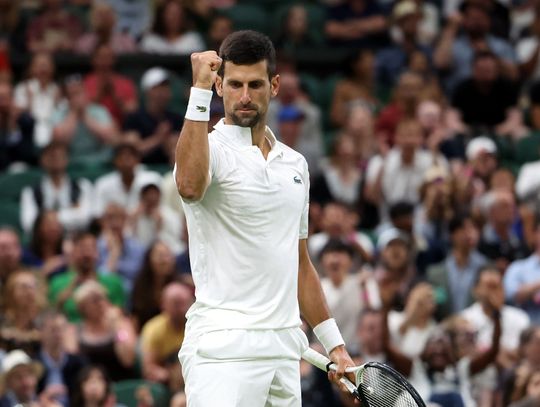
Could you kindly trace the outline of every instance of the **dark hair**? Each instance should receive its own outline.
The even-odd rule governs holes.
[[[151,264],[151,255],[156,245],[164,242],[158,241],[153,242],[146,251],[141,269],[139,271],[135,280],[132,292],[132,313],[138,318],[139,328],[149,319],[154,308],[159,308],[159,303],[155,303],[155,299],[153,293],[156,283]],[[175,274],[174,271],[164,279],[164,287],[175,280]]]
[[[100,406],[103,406],[108,397],[112,390],[112,383],[106,370],[102,366],[94,365],[86,366],[78,372],[74,389],[72,395],[70,399],[70,405],[75,406],[86,406],[83,391],[83,385],[89,378],[91,374],[95,371],[99,371],[102,375],[106,383],[105,390],[104,398],[100,402]]]
[[[85,230],[77,232],[73,235],[72,240],[73,244],[77,244],[78,243],[86,238],[90,237],[94,239],[97,239],[97,235],[93,233],[89,230]]]
[[[142,187],[140,191],[140,195],[141,197],[145,195],[148,191],[153,190],[155,190],[161,193],[161,191],[158,185],[154,183],[148,183]]]
[[[114,151],[114,158],[115,158],[121,153],[125,151],[127,151],[137,156],[138,158],[140,155],[139,151],[137,148],[133,143],[123,141],[125,142],[121,142],[115,146]]]
[[[461,12],[461,13],[466,14],[469,10],[474,9],[475,9],[482,12],[489,17],[490,13],[489,9],[485,6],[475,1],[465,0],[467,1],[463,1],[459,8]]]
[[[373,56],[374,54],[373,50],[369,48],[360,48],[349,53],[346,57],[343,65],[344,69],[344,73],[346,77],[351,78],[355,78],[355,66],[358,60],[366,58],[366,56]]]
[[[449,221],[448,228],[450,235],[451,235],[459,229],[463,228],[466,222],[470,221],[474,223],[472,217],[469,213],[465,212],[465,213],[458,214],[456,215]]]
[[[494,60],[495,62],[499,59],[498,58],[496,54],[489,50],[482,50],[475,53],[473,59],[473,64],[476,64],[479,60],[484,59],[489,59],[487,58]]]
[[[389,211],[389,215],[391,220],[394,220],[403,216],[409,216],[413,214],[414,212],[414,205],[408,202],[403,201],[399,202],[398,202],[390,207]]]
[[[219,55],[223,61],[217,73],[223,78],[224,72],[225,62],[229,61],[236,65],[252,65],[264,60],[267,62],[267,67],[268,77],[271,78],[276,74],[276,54],[275,49],[269,37],[261,33],[250,30],[241,30],[233,33],[226,37],[221,46],[219,51]]]
[[[186,17],[186,8],[176,0],[166,0],[159,5],[156,10],[154,21],[152,28],[152,32],[160,36],[165,36],[166,34],[165,30],[164,17],[165,16],[167,7],[171,4],[177,4],[181,9],[183,13],[182,20],[183,18],[183,26],[180,27],[181,29],[180,33],[183,34],[188,30],[188,20]]]
[[[43,155],[48,152],[53,150],[60,149],[64,150],[66,153],[70,150],[67,144],[63,142],[57,141],[52,141],[46,145],[41,149],[40,154]]]
[[[502,277],[501,273],[494,264],[490,263],[486,264],[486,265],[482,266],[478,269],[474,284],[475,288],[479,283],[481,279],[481,278],[484,273],[496,273],[500,275]]]
[[[43,253],[43,245],[42,247],[43,240],[41,236],[39,230],[47,214],[54,211],[48,210],[44,210],[39,213],[34,222],[32,229],[32,235],[30,243],[31,252],[42,259]],[[62,247],[63,239],[61,235],[59,240],[56,244],[54,248],[54,254],[58,255],[62,254]]]
[[[334,239],[329,240],[321,250],[319,255],[319,259],[322,259],[324,255],[328,253],[335,252],[345,253],[352,258],[354,254],[352,247],[344,242],[340,239]]]

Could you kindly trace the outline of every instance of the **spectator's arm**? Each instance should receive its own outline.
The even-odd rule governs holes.
[[[402,353],[395,347],[392,345],[390,335],[388,323],[388,314],[389,310],[387,304],[383,308],[383,320],[382,324],[383,330],[383,337],[382,339],[384,352],[386,356],[388,361],[394,366],[394,368],[405,376],[408,377],[412,371],[413,361]]]
[[[30,234],[32,230],[35,220],[37,217],[39,210],[35,201],[33,191],[31,187],[25,187],[21,193],[20,208],[20,221],[22,226],[25,233]]]
[[[125,367],[131,367],[135,364],[136,357],[137,337],[133,326],[130,320],[121,315],[115,323],[115,335],[114,346],[115,352],[122,365]],[[118,310],[118,312],[122,312]]]
[[[58,213],[59,220],[64,227],[69,230],[82,229],[86,227],[90,221],[92,216],[92,210],[91,206],[92,198],[92,185],[87,179],[82,179],[78,181],[80,188],[80,195],[77,203],[73,206],[69,208],[60,209]]]
[[[447,24],[442,33],[433,55],[433,62],[435,67],[442,70],[449,69],[452,64],[452,50],[455,39],[459,30],[461,17],[456,15],[449,18]]]
[[[84,115],[83,118],[84,123],[93,134],[97,136],[98,139],[103,142],[110,145],[115,143],[117,136],[117,129],[111,117],[107,114],[102,117],[93,117],[87,110]]]
[[[535,282],[526,284],[522,284],[518,289],[513,299],[516,304],[520,305],[533,298],[540,289],[540,280]]]
[[[532,298],[540,289],[540,280],[532,283],[524,283],[521,281],[520,274],[524,270],[519,265],[514,263],[509,266],[504,276],[504,288],[507,300],[519,306]]]
[[[162,366],[159,362],[156,349],[159,345],[156,340],[154,332],[151,331],[151,326],[145,325],[142,331],[141,338],[142,367],[143,377],[147,380],[158,382],[164,382],[168,381],[170,373],[168,369]]]
[[[71,109],[66,115],[63,120],[58,123],[53,129],[52,137],[54,141],[58,141],[60,142],[69,144],[74,136],[78,123],[78,119],[76,113]]]
[[[353,29],[358,32],[363,36],[378,33],[384,31],[387,27],[387,22],[385,17],[381,15],[375,15],[370,17],[353,20],[352,23]]]
[[[481,372],[490,364],[495,362],[500,348],[501,326],[500,311],[496,311],[496,316],[493,317],[494,326],[492,338],[492,344],[490,348],[486,351],[481,353],[472,359],[469,369],[470,369],[470,374],[474,375]]]

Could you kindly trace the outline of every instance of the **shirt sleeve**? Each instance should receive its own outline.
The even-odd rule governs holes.
[[[307,162],[303,160],[304,165],[303,174],[303,179],[305,187],[305,203],[303,212],[301,217],[299,231],[299,239],[307,239],[308,235],[309,219],[309,193],[310,185],[309,172]]]
[[[520,268],[518,264],[511,264],[508,268],[503,280],[504,288],[507,300],[512,303],[514,302],[514,298],[522,283],[519,275],[520,273]]]
[[[80,194],[76,204],[68,208],[61,209],[58,213],[59,220],[65,228],[69,230],[82,229],[89,223],[92,215],[92,185],[88,180],[84,179],[77,180],[80,190]]]

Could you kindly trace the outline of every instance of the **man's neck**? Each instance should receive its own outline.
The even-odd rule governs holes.
[[[134,181],[135,175],[134,171],[133,172],[125,173],[120,173],[122,184],[129,189]]]
[[[61,187],[64,176],[64,173],[62,172],[52,172],[48,174],[48,175],[52,183],[57,189]]]
[[[499,224],[492,224],[493,229],[498,237],[502,240],[509,240],[510,236],[510,232],[509,227],[508,225],[501,223],[497,223]]]
[[[62,359],[64,352],[61,346],[45,346],[43,350],[45,354],[51,358],[54,362],[59,363]]]
[[[468,264],[470,256],[471,250],[467,248],[454,248],[452,252],[453,255],[455,259],[456,263],[460,268],[464,267]]]

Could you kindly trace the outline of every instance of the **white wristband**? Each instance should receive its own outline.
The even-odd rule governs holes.
[[[313,330],[318,339],[325,349],[328,355],[335,347],[346,344],[345,343],[337,325],[335,319],[331,318],[320,323],[312,329]]]
[[[190,96],[188,104],[186,111],[185,118],[189,120],[196,121],[208,122],[210,119],[210,105],[213,94],[214,93],[210,90],[193,87],[191,87]]]

